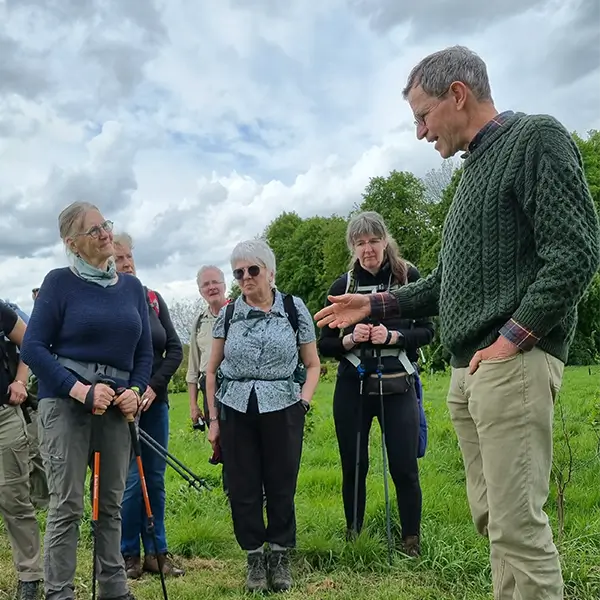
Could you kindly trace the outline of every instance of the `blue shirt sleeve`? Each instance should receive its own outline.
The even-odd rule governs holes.
[[[50,349],[60,330],[63,320],[63,309],[60,292],[60,274],[57,270],[49,272],[42,284],[26,329],[21,349],[21,358],[38,378],[51,382],[61,395],[69,398],[70,391],[77,381],[76,377],[61,365],[54,357]]]
[[[225,337],[225,315],[227,304],[221,308],[213,326],[213,338],[217,338],[224,339]]]
[[[309,311],[303,300],[294,296],[294,303],[296,307],[298,316],[298,340],[300,344],[307,344],[316,341],[316,335],[314,323]]]

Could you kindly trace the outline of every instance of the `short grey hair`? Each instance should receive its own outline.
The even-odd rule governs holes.
[[[439,97],[446,93],[453,82],[460,81],[471,90],[478,101],[492,101],[491,90],[485,62],[473,51],[466,47],[457,45],[430,54],[420,61],[412,70],[408,78],[407,84],[402,93],[405,101],[410,91],[420,85],[425,93],[433,97]]]
[[[268,244],[263,239],[254,239],[238,243],[234,248],[231,255],[230,261],[232,269],[235,268],[235,264],[240,261],[256,262],[266,268],[268,272],[272,272],[273,278],[270,285],[275,289],[276,258],[272,250]]]
[[[80,229],[83,223],[86,213],[91,210],[98,210],[97,206],[89,202],[77,201],[69,205],[60,213],[58,218],[59,232],[61,238],[64,243],[78,233],[80,233]]]
[[[196,280],[198,286],[200,286],[201,276],[202,278],[203,273],[209,270],[213,270],[217,271],[220,275],[224,283],[224,281],[225,277],[223,271],[218,267],[214,265],[204,265],[202,266],[201,266],[197,273]]]
[[[130,234],[126,232],[120,232],[122,233],[115,234],[113,238],[113,244],[115,245],[126,246],[133,250],[133,240]]]

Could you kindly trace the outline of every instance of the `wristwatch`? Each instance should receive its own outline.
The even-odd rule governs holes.
[[[311,406],[309,402],[303,399],[300,400],[300,401],[305,411],[305,413],[309,413],[307,412],[309,411]]]

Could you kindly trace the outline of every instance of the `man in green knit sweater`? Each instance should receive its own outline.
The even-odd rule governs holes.
[[[446,219],[437,267],[426,279],[401,287],[397,292],[330,297],[331,304],[315,315],[319,327],[346,327],[371,315],[374,320],[394,313],[413,318],[440,315],[442,341],[453,357],[448,406],[463,456],[471,514],[478,531],[489,538],[495,600],[560,600],[564,596],[560,562],[544,507],[548,496],[552,457],[553,404],[559,389],[577,319],[577,305],[600,264],[599,226],[594,204],[585,180],[580,154],[568,131],[551,116],[496,111],[493,105],[485,62],[466,47],[451,47],[426,57],[411,71],[404,94],[414,114],[417,137],[432,143],[444,159],[462,151],[463,174]]]

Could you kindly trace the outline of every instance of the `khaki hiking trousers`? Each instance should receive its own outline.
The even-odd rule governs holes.
[[[466,473],[468,499],[473,520],[479,533],[489,538],[492,574],[495,600],[562,600],[564,596],[560,562],[547,516],[543,509],[548,497],[552,460],[552,438],[554,403],[561,385],[564,367],[562,362],[538,348],[507,359],[482,361],[477,371],[471,376],[466,368],[453,369],[447,402],[462,454]]]
[[[36,581],[43,579],[41,555],[40,531],[30,493],[30,448],[25,420],[19,407],[5,405],[0,408],[0,511],[12,549],[13,559],[19,581],[27,582]]]

